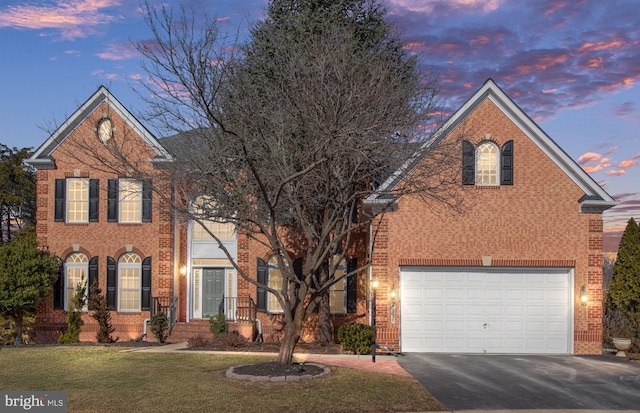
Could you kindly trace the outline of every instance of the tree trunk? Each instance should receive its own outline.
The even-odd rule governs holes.
[[[286,326],[285,335],[281,343],[278,355],[275,361],[285,364],[291,364],[295,347],[298,342],[300,337],[299,328],[296,327],[294,322],[293,325]]]
[[[12,317],[14,321],[15,325],[15,333],[16,335],[14,340],[14,344],[15,346],[19,346],[23,344],[22,338],[23,332],[23,312],[19,312],[13,316]]]
[[[328,291],[320,297],[319,308],[318,322],[319,332],[319,340],[320,344],[325,345],[332,343],[333,337],[333,326],[332,322],[330,304],[329,295]]]

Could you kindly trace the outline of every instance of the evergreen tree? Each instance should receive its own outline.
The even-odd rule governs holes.
[[[611,326],[615,329],[628,331],[632,339],[631,351],[637,351],[640,347],[640,227],[632,217],[628,223],[622,236],[616,261],[613,268],[613,278],[608,293],[605,311],[605,320],[613,314],[618,314],[618,326]]]
[[[35,201],[36,179],[35,171],[23,162],[30,156],[30,148],[10,148],[0,143],[0,243],[11,241],[13,233],[24,225],[35,225]]]
[[[111,316],[109,308],[106,298],[98,284],[97,278],[90,287],[89,302],[89,309],[94,311],[90,316],[98,322],[98,330],[96,333],[96,341],[99,343],[111,343],[116,342],[119,338],[113,339],[112,334],[115,330],[111,322]]]
[[[617,258],[613,270],[613,278],[609,290],[609,296],[613,305],[618,308],[628,313],[636,313],[640,312],[640,227],[632,217],[628,222],[620,242]]]
[[[14,240],[0,247],[0,314],[12,318],[15,324],[15,345],[22,345],[23,324],[25,316],[35,311],[36,306],[47,297],[57,276],[59,265],[56,258],[38,248],[34,229],[30,227],[22,230]]]

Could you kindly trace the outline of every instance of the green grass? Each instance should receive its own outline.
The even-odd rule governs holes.
[[[444,410],[443,406],[429,395],[415,379],[331,366],[331,374],[323,378],[289,383],[250,382],[231,380],[225,377],[226,368],[235,365],[256,363],[270,360],[264,357],[180,353],[156,353],[122,352],[122,348],[91,346],[1,348],[0,357],[0,390],[60,390],[69,392],[69,413],[82,412],[261,412],[385,412]]]

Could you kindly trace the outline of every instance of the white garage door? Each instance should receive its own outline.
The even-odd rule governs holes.
[[[508,353],[539,353],[566,354],[572,352],[572,310],[572,271],[568,269],[514,269],[407,267],[402,267],[400,272],[401,342],[401,351],[411,352]]]

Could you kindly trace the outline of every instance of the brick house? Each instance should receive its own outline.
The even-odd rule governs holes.
[[[371,322],[370,279],[375,278],[381,283],[376,295],[378,341],[401,351],[494,352],[593,354],[601,352],[602,312],[602,212],[616,203],[612,199],[489,79],[438,132],[439,140],[454,136],[463,128],[467,131],[460,159],[463,171],[460,189],[473,195],[474,205],[463,215],[437,216],[415,197],[405,196],[380,218],[380,229],[369,251],[360,251],[338,269],[344,271],[371,256],[371,268],[336,284],[329,292],[335,327],[350,321]],[[101,152],[101,142],[127,134],[136,143],[135,161],[150,172],[170,161],[180,137],[156,139],[102,86],[28,160],[38,169],[38,237],[61,261],[61,276],[49,301],[37,308],[37,340],[55,339],[63,321],[71,289],[82,273],[98,281],[113,308],[112,317],[117,336],[124,340],[140,337],[153,311],[169,311],[177,320],[174,338],[194,325],[206,326],[207,318],[222,309],[232,327],[249,336],[276,337],[280,323],[277,301],[236,274],[234,267],[199,224],[181,222],[160,205],[161,200],[146,189],[146,182],[109,170],[109,156]],[[233,227],[213,223],[206,225],[220,237],[239,266],[265,283],[274,282],[279,275],[270,251],[238,234]],[[96,326],[87,315],[81,340],[93,340]],[[397,178],[384,184],[387,190],[412,171],[408,168],[393,175]],[[314,337],[314,320],[309,320],[305,333],[307,339]],[[375,209],[378,201],[373,197],[364,201],[363,208]],[[103,163],[81,158],[88,153]]]

